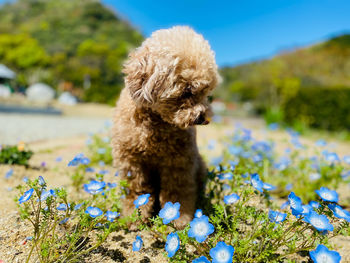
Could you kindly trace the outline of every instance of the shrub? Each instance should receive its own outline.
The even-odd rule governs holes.
[[[2,146],[2,148],[0,148],[0,164],[14,164],[28,166],[28,162],[31,157],[32,157],[33,153],[33,152],[29,150],[25,150],[25,145],[21,143],[17,146]]]
[[[350,130],[350,107],[349,103],[350,99],[350,89],[345,87],[329,88],[312,87],[300,89],[296,95],[288,100],[283,107],[286,122],[292,124],[296,121],[299,121],[311,127],[332,130]]]

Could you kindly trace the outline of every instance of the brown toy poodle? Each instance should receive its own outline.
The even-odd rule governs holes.
[[[141,207],[142,216],[148,219],[168,201],[181,203],[180,218],[175,221],[176,227],[182,227],[192,219],[199,192],[203,189],[206,175],[206,167],[198,151],[196,140],[196,132],[195,125],[208,124],[211,111],[207,97],[216,86],[219,79],[214,54],[206,40],[190,28],[182,26],[177,26],[172,28],[154,32],[138,49],[131,53],[124,66],[125,80],[125,87],[122,91],[116,107],[112,136],[113,158],[122,178],[126,179],[129,184],[129,192],[124,201],[123,212],[124,216],[130,215],[135,209],[133,202],[139,195],[147,193],[151,194],[148,204]]]

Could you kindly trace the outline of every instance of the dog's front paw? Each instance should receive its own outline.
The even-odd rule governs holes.
[[[177,229],[181,229],[185,228],[187,224],[191,222],[192,218],[192,216],[190,215],[180,215],[182,216],[178,219],[174,221],[174,225]]]

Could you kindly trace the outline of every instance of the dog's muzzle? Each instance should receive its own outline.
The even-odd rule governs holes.
[[[194,124],[195,125],[207,125],[209,122],[209,120],[206,120],[205,115],[206,114],[202,113],[195,119]]]

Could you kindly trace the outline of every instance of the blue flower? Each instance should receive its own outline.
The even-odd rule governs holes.
[[[47,191],[44,190],[41,192],[40,201],[45,201],[48,197],[53,196],[55,196],[55,194],[54,190],[51,189]],[[40,199],[36,200],[39,201],[39,200]]]
[[[68,163],[69,168],[71,166],[78,166],[76,165],[80,164],[81,160],[84,156],[83,153],[81,153],[77,155]]]
[[[190,228],[188,232],[188,236],[196,239],[196,241],[201,243],[204,242],[207,237],[214,232],[214,226],[210,223],[209,222],[209,218],[206,216],[204,215],[199,218],[194,218],[190,223]]]
[[[341,257],[339,253],[335,251],[330,251],[328,248],[321,244],[319,244],[316,249],[317,250],[311,251],[309,252],[311,259],[316,263],[338,263],[341,261]]]
[[[22,182],[28,183],[29,182],[29,178],[25,176],[25,178],[24,176],[22,180],[24,181]]]
[[[325,201],[332,202],[338,202],[338,195],[336,191],[335,190],[331,190],[325,187],[321,187],[320,190],[316,190],[316,192],[319,196],[319,197]]]
[[[60,211],[66,211],[67,209],[67,205],[63,203],[61,203],[61,205],[60,203],[56,209]]]
[[[98,148],[97,153],[103,155],[101,154],[105,154],[106,153],[106,149],[104,148]]]
[[[107,186],[110,188],[114,188],[118,185],[115,183],[107,183]]]
[[[217,245],[213,248],[211,249],[209,253],[212,258],[212,263],[232,263],[233,253],[234,255],[234,249],[232,246],[228,245],[221,241],[217,243]]]
[[[119,174],[119,172],[117,170],[114,175],[114,176],[118,176]]]
[[[105,166],[105,162],[103,161],[99,161],[98,165],[99,163],[99,167],[100,165],[101,167]]]
[[[197,218],[201,218],[199,217],[203,216],[203,211],[201,209],[197,209],[195,212],[194,216]]]
[[[297,196],[296,196],[294,192],[291,192],[288,197],[288,198],[293,215],[297,216],[298,215],[302,213],[303,211],[302,203],[301,199]]]
[[[141,248],[143,244],[143,242],[142,238],[138,235],[137,235],[135,240],[132,245],[132,250],[135,251],[140,251]]]
[[[313,211],[313,207],[309,206],[311,205],[305,204],[307,205],[302,205],[303,210],[302,213],[303,215],[307,215],[310,211]]]
[[[95,172],[95,169],[92,167],[86,167],[85,172]]]
[[[256,174],[251,174],[251,183],[254,188],[260,192],[263,192],[263,183],[260,179],[259,175],[255,173]]]
[[[326,161],[327,161],[331,163],[337,162],[341,161],[340,160],[339,156],[336,153],[332,152],[331,153],[327,152],[324,154]]]
[[[75,211],[80,209],[83,205],[85,203],[81,203],[76,205],[75,205],[74,209]]]
[[[63,160],[61,156],[58,157],[54,160],[57,162],[61,162]]]
[[[105,182],[101,182],[93,180],[88,184],[84,184],[84,190],[89,193],[94,195],[95,194],[102,192],[106,184]]]
[[[236,203],[240,198],[237,194],[230,194],[232,195],[228,195],[224,197],[224,200],[225,204],[229,204],[228,205]]]
[[[276,186],[274,186],[270,184],[263,182],[263,184],[262,188],[268,191],[271,191],[276,189]]]
[[[120,213],[117,212],[107,211],[105,215],[108,221],[113,222],[114,222],[114,219],[120,216]]]
[[[210,261],[204,256],[202,256],[198,258],[193,260],[192,263],[210,263]]]
[[[312,172],[309,176],[309,178],[311,181],[315,181],[321,178],[321,174],[317,172],[313,173]]]
[[[136,208],[140,208],[139,207],[147,204],[149,200],[150,194],[145,194],[138,196],[138,198],[133,202]]]
[[[280,223],[284,221],[286,219],[287,215],[287,214],[276,211],[270,210],[268,215],[270,220],[271,221],[279,224]]]
[[[312,208],[317,209],[319,208],[320,204],[318,202],[314,201],[310,201],[309,204]]]
[[[13,169],[10,169],[6,172],[5,177],[6,179],[10,178],[13,174],[14,170],[13,172]]]
[[[327,145],[327,142],[325,140],[321,139],[320,139],[316,141],[315,145],[321,147],[323,147]]]
[[[347,155],[343,157],[344,162],[348,164],[350,164],[350,155]]]
[[[58,223],[60,224],[64,224],[69,220],[68,216],[67,218],[65,218]]]
[[[34,189],[32,188],[27,191],[25,192],[24,193],[19,199],[19,204],[23,204],[21,203],[28,201],[31,197],[34,191]]]
[[[103,175],[107,174],[110,172],[108,170],[102,169],[103,170],[99,170],[98,173],[98,174]]]
[[[163,224],[167,224],[174,220],[178,219],[180,216],[180,211],[179,213],[180,207],[180,203],[176,202],[174,205],[172,202],[167,202],[164,207],[160,210],[159,215],[162,219],[163,217]]]
[[[233,174],[229,172],[230,173],[219,174],[218,176],[220,180],[226,180],[224,179],[231,180],[233,178]]]
[[[331,209],[335,217],[342,219],[344,219],[348,222],[350,222],[350,212],[347,211],[340,207],[340,206],[333,203],[332,203],[328,205],[329,209]]]
[[[46,183],[43,177],[41,175],[40,177],[39,175],[38,180],[39,185],[43,186],[47,184]]]
[[[165,249],[168,253],[168,257],[173,257],[179,248],[180,246],[180,241],[179,237],[177,233],[170,233],[167,237],[166,246],[165,244]]]
[[[305,216],[304,220],[308,223],[312,225],[314,227],[319,231],[333,231],[334,227],[330,224],[328,219],[326,215],[320,215],[314,211],[310,211],[310,213],[309,214]]]
[[[96,207],[87,207],[86,211],[84,212],[90,215],[91,217],[95,218],[102,215],[103,214],[102,210]]]
[[[84,165],[88,165],[90,163],[90,159],[86,157],[82,157],[84,158],[81,158],[80,163]]]

